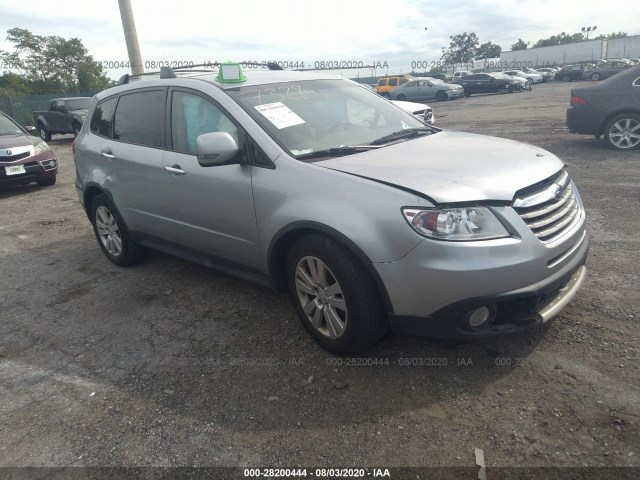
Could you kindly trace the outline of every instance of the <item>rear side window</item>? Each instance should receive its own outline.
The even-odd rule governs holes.
[[[113,115],[117,104],[117,97],[106,100],[97,105],[93,113],[90,124],[90,128],[91,132],[104,137],[111,138],[112,136]]]
[[[396,86],[397,84],[397,78],[393,78],[389,79],[389,86]]]
[[[408,82],[408,79],[404,78],[401,78],[399,82],[400,85],[402,85],[407,82]]]
[[[114,133],[113,138],[120,141],[153,147],[162,147],[164,134],[165,102],[165,90],[148,90],[120,96],[114,118]]]

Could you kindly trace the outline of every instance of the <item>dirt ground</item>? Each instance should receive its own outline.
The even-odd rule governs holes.
[[[101,252],[75,194],[71,137],[56,136],[51,143],[61,163],[57,185],[50,187],[25,186],[0,189],[0,467],[54,466],[401,467],[475,467],[475,448],[483,449],[490,479],[492,467],[640,467],[640,388],[639,384],[640,288],[640,152],[617,153],[592,137],[570,135],[563,123],[572,85],[550,83],[519,94],[481,95],[445,103],[431,102],[438,126],[516,139],[546,148],[565,161],[586,206],[591,244],[588,279],[575,300],[543,329],[513,336],[457,344],[420,338],[390,337],[357,359],[339,359],[316,347],[298,322],[288,298],[263,288],[160,253],[152,253],[143,264],[125,270],[112,265]]]

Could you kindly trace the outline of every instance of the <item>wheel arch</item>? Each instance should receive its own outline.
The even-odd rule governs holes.
[[[286,279],[285,275],[287,255],[291,247],[298,239],[307,234],[318,233],[325,235],[349,250],[365,268],[382,298],[387,313],[394,313],[392,304],[387,291],[382,281],[367,255],[352,241],[342,233],[326,225],[320,223],[307,221],[300,221],[288,225],[279,230],[273,238],[268,249],[268,272],[275,288],[281,292],[286,291]]]
[[[600,125],[598,134],[603,135],[606,126],[613,118],[619,115],[626,114],[630,114],[628,113],[634,114],[640,118],[640,109],[629,108],[625,107],[613,112],[606,116]]]
[[[84,208],[88,218],[91,220],[91,206],[95,197],[101,194],[106,194],[111,200],[111,195],[106,191],[101,188],[95,184],[90,184],[84,189],[83,196],[83,202]]]

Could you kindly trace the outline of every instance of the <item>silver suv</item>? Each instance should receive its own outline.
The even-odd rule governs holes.
[[[124,267],[139,261],[145,246],[176,255],[288,292],[303,326],[323,348],[341,355],[376,343],[388,331],[458,339],[519,331],[553,318],[573,297],[585,280],[588,245],[583,205],[562,161],[543,149],[509,140],[444,130],[429,126],[352,81],[320,73],[258,70],[242,71],[238,64],[224,64],[214,71],[171,72],[122,79],[120,85],[96,95],[75,145],[78,195],[94,228],[98,243],[109,260]]]

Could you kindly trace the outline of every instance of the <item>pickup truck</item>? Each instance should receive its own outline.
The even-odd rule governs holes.
[[[85,119],[90,103],[92,97],[71,97],[65,98],[52,99],[50,107],[48,111],[37,111],[32,114],[41,139],[45,141],[50,141],[52,134],[63,134],[72,133],[77,136]]]

